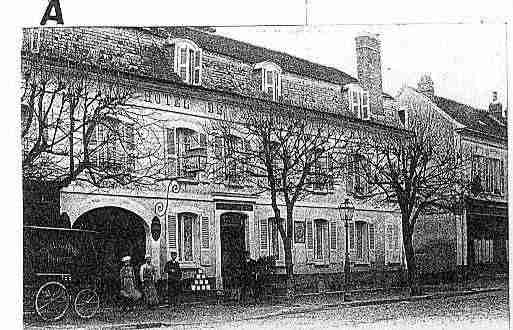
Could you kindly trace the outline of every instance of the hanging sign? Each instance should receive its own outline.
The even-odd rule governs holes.
[[[160,238],[161,232],[161,225],[160,221],[158,217],[154,217],[151,223],[151,232],[152,238],[156,241]]]

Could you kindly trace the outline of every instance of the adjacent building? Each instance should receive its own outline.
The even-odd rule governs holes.
[[[453,136],[454,146],[465,151],[468,165],[464,174],[471,182],[471,189],[465,195],[461,205],[454,212],[448,213],[443,211],[423,216],[417,225],[414,241],[419,269],[425,277],[439,277],[454,278],[458,271],[467,270],[480,273],[491,271],[507,272],[508,267],[507,158],[507,129],[506,114],[495,93],[488,109],[483,110],[440,96],[436,95],[433,81],[429,75],[425,75],[420,78],[417,88],[405,87],[399,92],[398,98],[400,118],[406,122],[409,115],[416,111],[432,111],[445,129],[446,134]]]

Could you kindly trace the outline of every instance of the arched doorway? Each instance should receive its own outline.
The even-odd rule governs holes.
[[[221,215],[220,220],[221,255],[221,275],[223,279],[223,285],[226,290],[234,289],[238,286],[238,282],[240,266],[242,264],[246,247],[245,227],[247,218],[246,214],[229,212]]]
[[[117,298],[119,290],[119,273],[122,257],[128,255],[132,258],[131,262],[138,279],[137,272],[141,264],[143,263],[146,250],[146,229],[144,220],[136,214],[124,209],[115,207],[103,207],[91,210],[81,215],[73,224],[73,228],[80,229],[94,230],[98,232],[96,246],[98,254],[99,271],[99,275],[102,279],[102,291],[105,301],[111,302]]]

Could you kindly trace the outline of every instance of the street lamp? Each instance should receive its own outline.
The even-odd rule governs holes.
[[[346,295],[348,287],[348,281],[350,274],[350,261],[349,257],[348,234],[348,222],[352,220],[355,208],[351,201],[346,198],[344,202],[339,205],[339,210],[340,218],[344,221],[345,231],[345,250],[344,273],[344,300],[346,300]]]

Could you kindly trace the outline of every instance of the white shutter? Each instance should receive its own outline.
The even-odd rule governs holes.
[[[249,218],[247,217],[245,217],[244,222],[244,231],[245,237],[244,235],[245,241],[245,249],[246,251],[250,251],[250,237]]]
[[[307,255],[307,259],[311,261],[314,259],[314,250],[313,229],[313,221],[311,220],[306,220],[306,243]]]
[[[337,225],[336,221],[332,221],[331,223],[330,221],[330,249],[332,250],[336,250],[337,248]]]
[[[400,263],[400,250],[401,252],[400,246],[401,246],[399,238],[399,227],[396,225],[394,225],[393,228],[393,245],[394,243],[393,250],[393,262],[396,263]]]
[[[209,239],[209,217],[207,216],[202,216],[201,225],[201,248],[204,249],[208,249],[210,248]]]
[[[180,47],[178,48],[177,57],[177,73],[180,78],[185,82],[188,82],[188,74],[187,65],[188,61],[187,58],[188,56],[188,52],[186,47]]]
[[[198,85],[200,84],[201,80],[201,51],[197,51],[195,52],[194,61],[195,61],[193,65],[194,67],[193,72],[193,76],[191,80],[193,81],[193,84]]]
[[[369,119],[370,115],[369,110],[370,112],[369,99],[369,93],[368,91],[364,91],[361,95],[361,107],[362,119]]]
[[[368,236],[369,246],[369,256],[371,261],[375,261],[376,254],[375,256],[376,243],[375,226],[373,223],[369,223],[368,226],[368,232],[369,238]]]
[[[260,245],[261,255],[263,256],[267,256],[268,254],[268,241],[269,243],[268,234],[268,220],[266,219],[260,219],[259,224],[260,222]]]
[[[209,231],[210,233],[209,222],[209,217],[207,216],[202,216],[201,219],[201,265],[210,265],[210,238]]]
[[[385,264],[388,264],[392,262],[391,259],[391,249],[393,234],[393,227],[390,225],[386,225],[385,232]]]
[[[177,215],[175,214],[168,214],[168,221],[167,225],[168,233],[168,254],[170,258],[170,252],[177,252]]]

